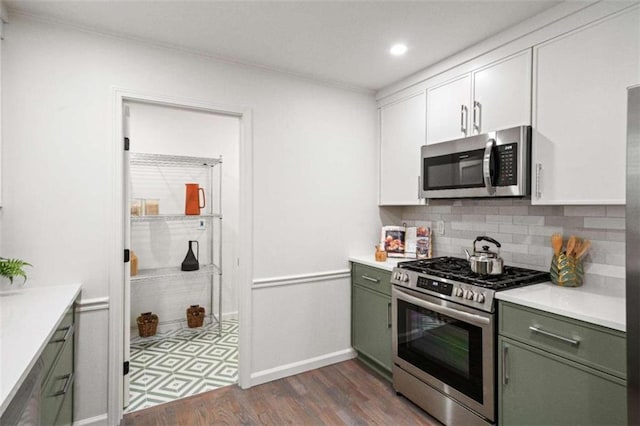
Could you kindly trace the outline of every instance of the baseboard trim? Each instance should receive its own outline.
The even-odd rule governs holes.
[[[350,270],[347,269],[341,270],[321,272],[291,276],[276,277],[259,279],[254,279],[252,289],[260,289],[280,286],[300,284],[315,282],[320,281],[324,281],[347,278],[350,278]]]
[[[104,412],[104,414],[76,421],[73,422],[73,426],[108,426],[108,414]]]
[[[358,354],[351,348],[339,351],[320,356],[280,366],[270,369],[252,373],[250,377],[250,386],[254,386],[308,371],[351,359],[355,358]]]
[[[101,297],[99,298],[83,299],[79,299],[76,303],[76,312],[82,312],[100,310],[109,310],[109,297]]]

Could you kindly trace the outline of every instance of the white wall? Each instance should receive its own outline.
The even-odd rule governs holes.
[[[224,164],[213,168],[213,189],[208,178],[208,169],[202,169],[203,187],[206,193],[214,195],[206,200],[205,211],[219,212],[219,168],[222,167],[222,200],[223,218],[222,223],[223,317],[237,317],[238,308],[237,273],[238,206],[239,200],[239,160],[240,122],[238,117],[137,102],[128,102],[130,114],[129,121],[130,151],[135,152],[222,158]],[[210,263],[211,225],[215,232],[214,251],[216,263],[220,223],[216,220],[206,220],[207,229],[200,230],[196,221],[163,223],[137,222],[132,225],[132,248],[139,257],[139,269],[179,265],[186,253],[188,240],[200,241],[201,264]],[[134,282],[131,286],[131,326],[137,329],[135,319],[139,314],[150,310],[159,315],[161,324],[169,321],[186,320],[184,310],[191,304],[200,304],[210,313],[210,275],[173,279],[152,279]],[[162,168],[136,167],[131,172],[137,172],[138,176],[132,176],[132,198],[160,198],[160,214],[184,212],[184,183],[197,181],[196,170],[189,168]],[[217,290],[214,294],[214,308],[217,316]]]
[[[35,287],[72,282],[83,282],[82,300],[109,297],[109,238],[120,229],[109,229],[115,167],[109,163],[113,140],[113,86],[151,94],[202,100],[210,103],[246,106],[253,110],[254,281],[294,275],[347,270],[347,255],[372,252],[380,224],[376,202],[376,106],[372,95],[346,91],[287,76],[214,61],[208,58],[40,22],[19,16],[10,16],[3,48],[3,180],[2,253],[27,259],[34,264],[28,284]],[[293,346],[298,364],[349,350],[348,277],[330,279],[254,290],[252,324],[240,324],[252,331],[250,367],[253,377],[265,377],[264,370],[287,372]],[[97,418],[107,412],[107,322],[94,323],[102,316],[79,314],[79,340],[96,342],[90,346],[79,344],[76,402],[76,420]],[[333,315],[304,315],[301,309],[293,309],[300,299],[322,302],[311,306],[311,312],[321,312],[325,305],[340,311]],[[306,345],[311,333],[320,344]],[[285,332],[287,345],[280,344]],[[280,315],[272,322],[273,312]]]

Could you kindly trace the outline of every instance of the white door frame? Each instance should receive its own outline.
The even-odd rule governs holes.
[[[240,118],[239,175],[239,181],[238,270],[239,360],[239,387],[246,388],[250,386],[251,346],[251,298],[253,238],[252,227],[253,223],[252,148],[253,143],[252,124],[252,110],[246,107],[217,104],[204,100],[173,97],[163,95],[144,93],[113,87],[112,91],[113,113],[110,156],[112,183],[109,220],[112,237],[107,246],[107,254],[109,265],[109,315],[108,396],[107,400],[108,424],[119,424],[123,414],[123,376],[124,290],[125,268],[129,266],[123,263],[124,238],[123,159],[123,102],[128,101],[141,102],[173,107],[190,109],[234,116]]]

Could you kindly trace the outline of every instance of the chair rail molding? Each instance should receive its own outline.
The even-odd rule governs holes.
[[[257,279],[253,280],[253,290],[256,290],[273,287],[302,284],[314,282],[336,280],[350,277],[350,269],[320,272],[288,276],[274,277]]]

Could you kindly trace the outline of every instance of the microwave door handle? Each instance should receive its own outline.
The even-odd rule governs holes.
[[[487,143],[485,149],[483,160],[483,175],[485,186],[489,194],[492,195],[495,193],[495,188],[493,184],[493,179],[491,167],[494,148],[496,143],[495,139],[490,138]]]

